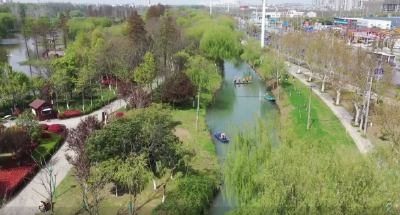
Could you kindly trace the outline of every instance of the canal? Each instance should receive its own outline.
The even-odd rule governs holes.
[[[232,129],[236,127],[242,129],[248,124],[253,122],[255,114],[265,120],[273,120],[275,116],[276,105],[269,101],[265,100],[263,96],[266,92],[266,85],[252,68],[247,63],[242,63],[238,66],[234,67],[232,63],[227,62],[224,66],[224,73],[223,77],[224,81],[221,87],[217,92],[215,96],[215,100],[212,105],[208,108],[206,118],[208,127],[211,129],[212,134],[215,132],[225,132],[228,137],[233,137]],[[230,211],[231,208],[228,203],[227,199],[224,198],[222,193],[225,189],[222,189],[216,196],[209,211],[211,215],[220,215]],[[215,146],[220,164],[225,156],[227,147],[229,147],[229,143],[221,143],[218,139],[213,136],[212,140]],[[234,85],[233,82],[235,76],[240,78],[252,75],[254,81],[250,84],[242,85]]]

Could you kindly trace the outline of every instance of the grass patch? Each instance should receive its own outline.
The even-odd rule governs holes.
[[[40,139],[40,143],[35,149],[32,153],[32,156],[36,163],[37,162],[43,162],[49,159],[53,153],[57,150],[58,146],[62,143],[62,138],[60,135],[52,133],[48,133],[50,134],[50,138]]]
[[[354,142],[350,136],[346,132],[345,128],[339,120],[333,113],[327,105],[314,94],[312,94],[311,109],[311,125],[310,130],[307,130],[307,125],[308,107],[310,91],[308,87],[298,81],[294,83],[285,82],[283,86],[286,92],[286,105],[289,104],[291,109],[287,112],[288,118],[284,124],[284,132],[294,134],[297,142],[307,142],[312,141],[320,147],[330,148],[339,145],[355,146]],[[292,92],[292,96],[288,95],[290,90]]]
[[[187,177],[184,177],[184,173],[174,173],[175,179],[169,180],[170,172],[168,169],[163,177],[156,179],[158,186],[168,181],[166,202],[156,210],[161,212],[168,208],[168,214],[174,214],[169,211],[173,207],[173,211],[177,211],[181,207],[185,208],[185,212],[196,211],[202,211],[206,205],[208,206],[211,201],[220,180],[218,177],[218,162],[214,146],[207,128],[205,120],[205,110],[202,108],[199,124],[199,131],[196,131],[196,109],[189,109],[185,110],[172,110],[172,114],[173,118],[177,123],[175,134],[179,137],[183,145],[195,151],[195,155],[191,162]],[[86,214],[82,209],[82,193],[79,186],[74,177],[74,169],[72,169],[56,189],[58,196],[54,207],[56,215],[65,215]],[[115,191],[114,187],[111,183],[104,191],[106,194],[106,198],[101,207],[99,215],[115,214],[119,211],[124,211],[129,212],[129,195],[123,191],[119,191],[119,196],[115,198]],[[138,215],[146,215],[151,214],[156,207],[160,204],[162,200],[163,188],[160,186],[157,190],[153,190],[153,185],[151,180],[138,198],[137,205],[139,208]],[[180,205],[177,205],[178,201]]]

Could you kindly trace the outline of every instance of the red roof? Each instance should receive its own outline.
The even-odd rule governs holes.
[[[29,106],[35,109],[37,109],[43,105],[45,102],[46,104],[46,101],[39,99],[34,100],[31,104],[30,102]]]

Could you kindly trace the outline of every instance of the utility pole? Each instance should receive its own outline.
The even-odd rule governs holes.
[[[210,16],[212,13],[212,4],[211,0],[210,1]]]
[[[200,105],[199,107],[200,99],[200,91],[201,89],[199,84],[198,94],[197,109],[196,125],[196,131],[198,130],[199,118],[199,113]]]
[[[369,85],[369,94],[367,100],[367,106],[365,119],[364,130],[364,134],[366,134],[368,123],[368,118],[370,103],[372,92],[372,91],[373,75],[372,73],[371,78]]]
[[[261,36],[261,47],[264,48],[265,42],[264,44],[265,36],[265,19],[266,13],[265,15],[266,0],[263,0],[262,9],[262,21]]]
[[[312,86],[310,86],[310,93],[309,100],[308,111],[308,115],[307,130],[311,129],[310,128],[311,120],[311,104],[312,90]]]

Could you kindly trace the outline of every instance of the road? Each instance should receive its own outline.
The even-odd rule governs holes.
[[[367,139],[361,137],[361,133],[357,131],[359,127],[354,127],[351,125],[353,117],[344,107],[334,105],[333,98],[327,93],[323,93],[318,90],[312,91],[327,105],[338,118],[354,141],[358,148],[361,153],[367,153],[372,147],[371,142]],[[314,84],[308,82],[306,77],[301,74],[297,74],[297,70],[300,69],[304,72],[308,72],[310,71],[294,64],[290,64],[290,66],[287,71],[293,76],[300,80],[304,84],[308,86]]]

